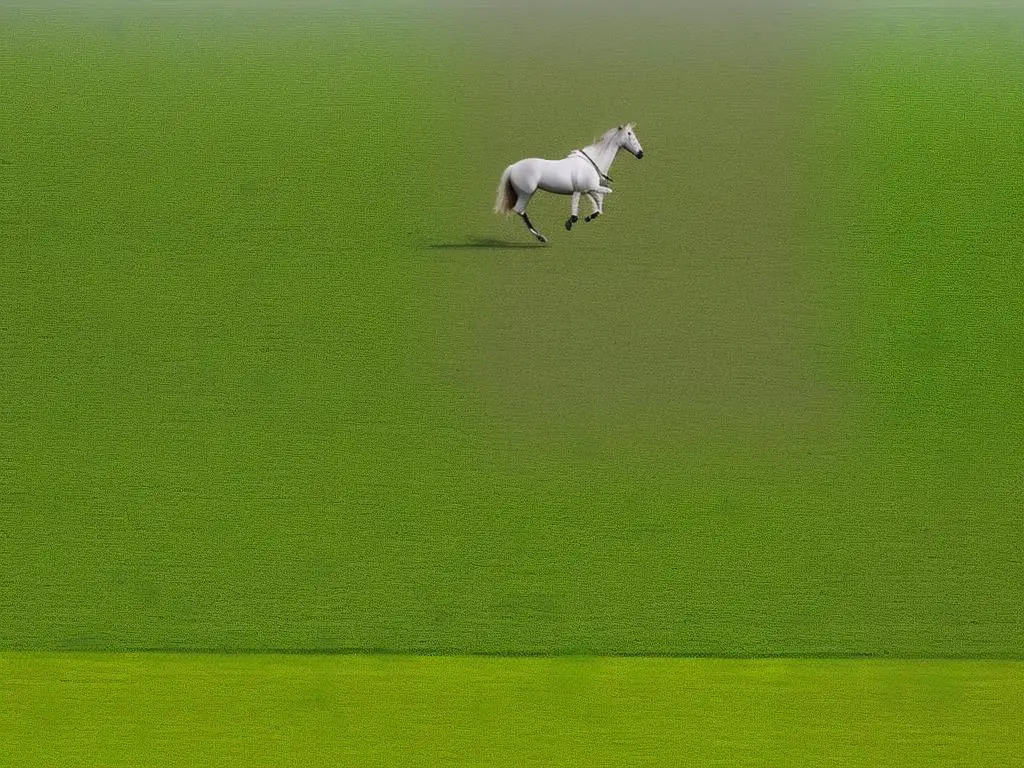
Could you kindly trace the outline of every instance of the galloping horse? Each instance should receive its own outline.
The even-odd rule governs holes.
[[[597,141],[581,149],[574,150],[565,158],[558,161],[538,158],[523,159],[507,167],[498,184],[495,213],[517,213],[534,236],[543,243],[548,239],[534,228],[526,212],[527,205],[535,192],[540,189],[557,194],[572,195],[571,214],[564,225],[568,231],[578,221],[579,196],[586,194],[592,201],[595,210],[584,221],[589,222],[601,214],[603,209],[603,196],[614,191],[603,183],[611,181],[608,172],[619,150],[624,148],[640,160],[645,154],[634,131],[634,123],[627,123],[604,133]]]

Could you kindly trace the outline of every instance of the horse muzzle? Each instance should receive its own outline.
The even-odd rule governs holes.
[[[642,159],[644,155],[644,151],[643,150],[639,150],[635,155],[637,159]]]

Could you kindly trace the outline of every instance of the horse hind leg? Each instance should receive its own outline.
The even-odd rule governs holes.
[[[531,222],[526,212],[526,208],[531,198],[533,193],[525,193],[516,189],[518,198],[513,210],[521,217],[529,231],[541,242],[547,242],[547,238],[536,229]]]
[[[528,216],[525,211],[520,214],[529,231],[541,242],[547,243],[547,238],[534,228]]]

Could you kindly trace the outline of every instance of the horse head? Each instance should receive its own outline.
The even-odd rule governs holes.
[[[618,131],[619,147],[628,151],[638,159],[642,159],[644,152],[635,132],[635,123],[628,123],[619,127]]]

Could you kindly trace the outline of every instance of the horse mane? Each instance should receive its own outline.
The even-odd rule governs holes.
[[[597,144],[606,144],[611,142],[613,138],[623,131],[630,130],[636,126],[631,122],[618,127],[611,128],[602,134],[594,143]]]
[[[634,127],[634,123],[629,123],[607,130],[593,143],[585,147],[583,151],[591,153],[591,161],[599,164],[605,170],[610,166],[620,146],[620,138],[625,131],[630,130]]]

